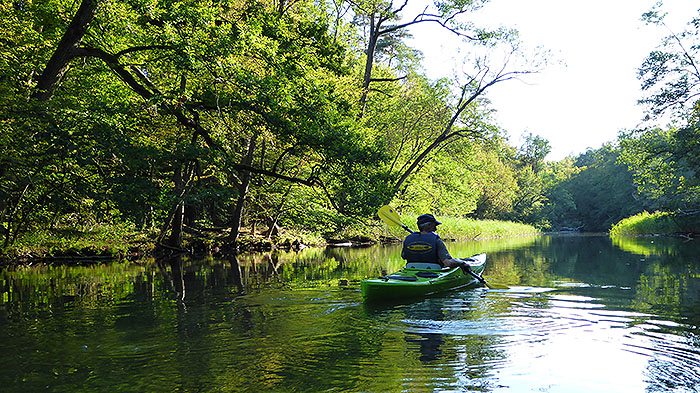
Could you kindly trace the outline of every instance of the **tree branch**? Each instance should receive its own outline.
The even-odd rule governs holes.
[[[406,75],[405,76],[394,78],[372,78],[371,77],[370,82],[393,82],[405,79],[409,76]]]
[[[47,101],[53,94],[60,80],[68,69],[69,62],[77,56],[77,48],[87,31],[88,25],[94,18],[98,2],[97,0],[83,0],[80,5],[76,13],[38,80],[36,88],[32,98],[42,101]]]
[[[252,166],[243,164],[236,164],[231,167],[237,170],[242,170],[264,175],[284,180],[295,183],[302,184],[308,186],[314,186],[319,184],[320,180],[313,176],[308,179],[303,179],[295,177],[285,175],[269,171],[264,169],[256,168]]]

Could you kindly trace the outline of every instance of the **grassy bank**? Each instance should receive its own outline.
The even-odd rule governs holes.
[[[0,262],[7,264],[30,262],[36,260],[87,260],[136,258],[154,251],[156,234],[151,231],[139,231],[129,226],[97,226],[87,229],[70,229],[44,230],[28,233],[21,237],[10,247],[0,251]],[[408,234],[401,227],[387,227],[378,219],[364,222],[356,222],[338,231],[331,233],[314,232],[309,230],[289,229],[282,230],[280,235],[269,239],[258,234],[252,234],[244,229],[239,242],[240,248],[245,251],[258,251],[276,248],[289,248],[301,244],[313,246],[320,246],[329,243],[347,242],[356,243],[371,243],[400,241]],[[538,233],[537,229],[528,225],[511,222],[438,217],[443,224],[438,229],[438,233],[445,239],[483,239],[518,236]],[[224,249],[223,244],[226,234],[195,232],[185,230],[183,248],[192,252],[203,253]],[[406,215],[402,218],[407,226],[416,230],[415,221],[417,215]]]
[[[0,250],[0,256],[6,261],[69,257],[77,259],[84,258],[88,259],[111,258],[125,258],[144,254],[153,249],[154,234],[149,232],[137,231],[132,226],[120,225],[105,225],[81,229],[65,228],[49,230],[39,230],[24,234],[18,238],[16,242],[6,249]]]
[[[484,239],[517,236],[541,233],[538,229],[530,225],[507,221],[485,220],[478,220],[462,218],[445,217],[437,216],[436,219],[442,223],[438,228],[437,232],[443,239]],[[384,237],[402,239],[408,234],[402,227],[389,227],[379,222],[380,227],[377,236]],[[418,214],[403,214],[401,217],[403,224],[415,231],[417,231],[416,221]]]
[[[681,234],[689,236],[697,236],[700,232],[700,214],[692,214],[694,215],[658,211],[651,213],[646,211],[622,220],[613,226],[609,233],[613,236],[626,235],[648,235],[657,234],[674,235]]]

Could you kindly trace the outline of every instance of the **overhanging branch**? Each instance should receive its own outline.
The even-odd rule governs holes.
[[[238,164],[231,166],[235,169],[241,171],[246,171],[250,172],[264,175],[284,180],[291,182],[308,186],[312,187],[319,184],[319,179],[313,176],[308,179],[303,179],[295,177],[285,175],[243,164]]]

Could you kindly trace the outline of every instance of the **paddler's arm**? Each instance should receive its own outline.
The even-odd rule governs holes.
[[[470,265],[464,261],[460,259],[453,259],[451,255],[450,255],[444,242],[442,239],[438,238],[436,245],[439,260],[442,261],[443,266],[452,268],[456,267],[460,267],[464,270],[471,270]]]
[[[469,264],[465,261],[460,259],[447,259],[442,261],[443,265],[444,266],[452,268],[457,267],[458,267],[462,268],[465,272],[465,273],[471,270],[471,268]]]

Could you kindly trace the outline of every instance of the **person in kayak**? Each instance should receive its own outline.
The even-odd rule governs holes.
[[[441,223],[431,214],[422,214],[417,219],[417,224],[420,232],[415,232],[407,236],[404,241],[401,257],[409,262],[413,262],[436,263],[443,267],[461,267],[465,274],[468,274],[471,269],[468,263],[459,259],[453,259],[449,253],[443,240],[434,232]]]

